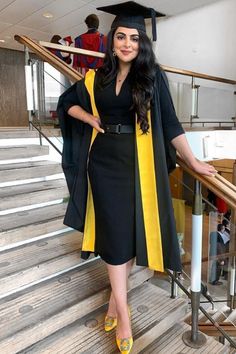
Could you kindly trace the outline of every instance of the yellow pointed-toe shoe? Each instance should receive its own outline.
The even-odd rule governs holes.
[[[104,323],[104,328],[106,332],[108,332],[114,329],[117,325],[117,318],[115,317],[113,317],[106,315]],[[131,317],[131,313],[129,305],[128,307],[128,311],[129,317]]]
[[[115,328],[117,325],[117,319],[116,317],[106,316],[105,319],[104,328],[106,332],[108,332]]]
[[[131,337],[127,338],[121,338],[123,339],[116,338],[117,347],[118,347],[120,352],[123,354],[129,354],[131,351],[133,344],[133,338]]]

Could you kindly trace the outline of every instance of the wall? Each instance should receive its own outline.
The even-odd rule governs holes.
[[[24,65],[24,53],[19,51],[12,50],[0,48],[0,127],[28,126],[28,114],[26,108],[25,86]]]
[[[158,35],[158,40],[154,47],[158,61],[161,64],[178,68],[236,80],[236,67],[235,63],[236,51],[236,23],[235,19],[236,7],[236,0],[223,0],[180,15],[159,20],[157,25]],[[234,93],[236,86],[219,83],[212,81],[196,79],[196,84],[200,85],[199,94],[199,109],[198,111],[199,121],[223,121],[232,122],[232,117],[236,116],[236,97]],[[191,113],[191,78],[180,75],[168,74],[172,95],[178,116],[181,122],[189,122]]]
[[[188,70],[200,72],[215,76],[220,76],[236,80],[236,67],[235,63],[236,51],[236,22],[235,18],[236,10],[236,0],[223,0],[177,16],[159,20],[158,26],[158,41],[156,51],[159,63],[166,65]]]

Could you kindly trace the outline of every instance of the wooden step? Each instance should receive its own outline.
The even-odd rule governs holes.
[[[34,131],[27,129],[19,129],[15,130],[11,129],[4,129],[4,130],[0,128],[0,139],[12,139],[29,138],[39,138],[39,134],[36,130]]]
[[[39,138],[39,133],[35,130],[29,130],[28,128],[24,128],[20,129],[19,128],[15,129],[7,129],[0,128],[0,139],[8,139],[27,138]],[[46,128],[42,127],[42,131],[44,132],[46,136],[51,137],[57,137],[61,136],[61,132],[60,129],[56,128]]]
[[[66,202],[58,204],[47,206],[40,208],[31,209],[26,211],[17,212],[6,215],[0,215],[0,247],[12,244],[14,242],[19,242],[23,240],[31,239],[49,232],[53,232],[64,229],[63,220],[67,206]]]
[[[1,201],[0,206],[0,211],[4,211],[8,209],[32,205],[36,204],[49,202],[55,200],[62,199],[68,196],[68,191],[65,179],[57,179],[59,180],[36,182],[38,183],[31,183],[20,185],[4,187],[0,188],[0,197]]]
[[[109,283],[105,265],[99,258],[94,261],[80,265],[77,269],[68,272],[62,276],[60,276],[8,297],[0,300],[0,310],[1,314],[0,329],[0,342],[1,354],[16,353],[28,347],[50,335],[80,319],[84,316],[102,306],[108,301],[110,294]],[[143,267],[136,267],[135,265],[130,277],[130,290],[138,286],[153,275],[153,271]],[[153,308],[160,297],[160,293],[155,293],[151,298],[149,292],[147,299],[145,299],[144,304],[150,304]],[[167,298],[163,298],[163,317],[167,310]],[[142,298],[140,290],[138,290],[139,297]]]
[[[49,146],[41,146],[38,144],[34,144],[29,145],[25,145],[5,146],[0,146],[0,160],[7,160],[25,158],[31,158],[31,157],[47,155],[49,154]]]
[[[154,340],[153,339],[165,332],[165,328],[170,326],[182,317],[186,307],[186,302],[180,299],[171,300],[167,292],[149,283],[145,283],[131,291],[128,298],[131,310],[131,318],[134,342],[132,353],[138,353]],[[107,310],[106,306],[102,306],[95,311],[89,313],[85,316],[47,338],[20,353],[50,353],[54,352],[58,354],[73,353],[118,353],[115,341],[115,330],[107,334],[104,330],[104,318]]]
[[[63,224],[64,214],[63,216],[55,218],[55,219],[47,221],[39,221],[32,224],[2,232],[0,232],[0,251],[7,247],[13,247],[17,244],[18,245],[31,241],[31,242],[42,239],[43,235],[45,235],[67,229],[68,227]]]
[[[11,230],[30,225],[55,219],[65,214],[67,203],[61,203],[41,208],[32,209],[27,211],[18,212],[0,216],[0,229],[2,232]]]
[[[54,274],[78,265],[81,261],[80,254],[82,239],[82,234],[75,231],[71,231],[49,239],[40,241],[29,245],[12,250],[0,253],[0,297],[23,287],[29,286],[32,282],[37,282]]]
[[[43,177],[52,175],[62,173],[61,164],[51,161],[35,161],[33,162],[29,162],[9,164],[0,164],[0,183],[14,181],[25,180],[35,178]]]
[[[143,354],[151,354],[155,353],[162,354],[180,354],[184,353],[209,354],[225,354],[229,352],[226,350],[225,346],[220,343],[212,338],[207,336],[207,341],[205,345],[201,348],[197,349],[193,349],[185,345],[182,339],[183,333],[190,330],[190,327],[186,324],[180,320],[180,323],[177,323],[160,336],[150,345],[143,350],[138,353]]]

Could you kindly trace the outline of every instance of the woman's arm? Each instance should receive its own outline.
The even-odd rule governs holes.
[[[190,147],[186,138],[185,134],[181,134],[173,139],[172,140],[171,142],[176,149],[179,154],[187,164],[190,168],[191,168],[196,172],[205,175],[211,176],[217,173],[217,172],[213,166],[199,160],[195,158]]]
[[[94,128],[99,132],[104,133],[104,131],[101,127],[101,122],[99,117],[96,117],[86,111],[81,107],[78,105],[73,105],[68,109],[67,113],[74,118],[75,118],[84,122],[90,125]]]

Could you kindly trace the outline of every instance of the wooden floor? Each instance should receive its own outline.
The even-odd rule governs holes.
[[[186,346],[182,340],[182,334],[189,330],[189,326],[184,323],[180,323],[174,325],[171,329],[165,332],[162,337],[153,342],[149,347],[145,348],[145,351],[141,351],[140,354],[150,354],[154,353],[159,354],[194,354],[192,353],[201,354],[225,354],[230,352],[230,349],[223,347],[220,343],[209,337],[207,338],[207,342],[202,348],[198,349],[194,349]]]

